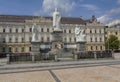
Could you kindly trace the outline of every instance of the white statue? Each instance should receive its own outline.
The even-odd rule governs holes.
[[[75,32],[76,42],[85,42],[86,40],[85,29],[79,29],[81,28],[76,25]]]
[[[36,23],[34,23],[32,27],[32,42],[38,41],[38,30],[36,26]]]
[[[54,14],[53,12],[53,24],[54,30],[61,30],[60,25],[61,16],[56,7]]]

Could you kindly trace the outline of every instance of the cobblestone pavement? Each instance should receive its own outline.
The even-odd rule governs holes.
[[[25,72],[21,73],[17,73],[7,74],[0,74],[0,82],[55,82],[54,79],[49,72],[50,71],[44,71],[36,72],[38,71],[34,72],[27,72],[23,73]]]
[[[120,82],[120,64],[116,65],[112,65],[102,66],[89,67],[77,68],[61,69],[55,70],[41,71],[25,72],[17,73],[1,74],[0,75],[0,82]]]

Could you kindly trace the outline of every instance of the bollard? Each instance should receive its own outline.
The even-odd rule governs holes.
[[[57,55],[55,55],[55,61],[57,61]]]
[[[32,62],[35,62],[35,55],[32,54]]]
[[[7,54],[7,64],[10,64],[10,56],[11,55]]]
[[[94,58],[97,59],[97,56],[95,51],[94,54]]]
[[[110,51],[112,52],[112,57],[114,60],[114,50]]]
[[[75,54],[74,57],[75,60],[78,60],[78,55]]]

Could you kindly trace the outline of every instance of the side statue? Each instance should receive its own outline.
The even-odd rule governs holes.
[[[32,27],[32,42],[38,41],[38,33],[39,33],[35,23],[34,23]]]
[[[76,42],[85,42],[86,40],[86,38],[85,29],[82,29],[76,25],[75,30],[75,34]]]
[[[54,14],[53,12],[53,24],[54,30],[59,30],[57,31],[61,30],[60,25],[61,16],[56,7]]]

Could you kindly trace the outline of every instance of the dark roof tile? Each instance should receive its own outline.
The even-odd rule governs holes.
[[[15,22],[24,23],[26,19],[27,20],[32,20],[34,18],[38,18],[42,16],[24,16],[10,15],[0,15],[0,22]],[[66,17],[62,17],[61,19],[61,23],[64,24],[85,24],[85,21],[80,18],[74,18]],[[52,21],[52,17],[45,17],[43,18],[51,19]]]

